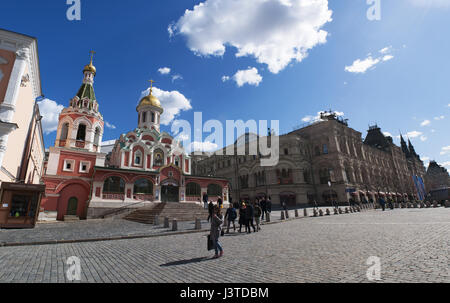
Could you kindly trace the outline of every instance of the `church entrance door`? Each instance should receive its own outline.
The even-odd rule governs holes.
[[[161,201],[164,202],[179,202],[179,187],[171,185],[163,185],[161,188]]]

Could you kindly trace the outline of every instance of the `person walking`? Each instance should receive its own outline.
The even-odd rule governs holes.
[[[203,196],[203,201],[205,210],[206,209],[208,209],[208,195],[205,193]]]
[[[269,195],[269,197],[266,201],[266,215],[269,214],[271,214],[272,208],[271,198]]]
[[[230,204],[228,209],[227,210],[225,216],[226,221],[227,219],[227,233],[229,233],[229,231],[231,223],[233,224],[234,233],[236,230],[235,221],[237,217],[237,213],[235,208],[234,208],[233,204]]]
[[[264,219],[266,212],[266,199],[267,198],[263,197],[260,202],[260,206],[262,213],[261,220],[265,220]]]
[[[256,232],[256,229],[253,222],[254,214],[254,209],[252,205],[250,204],[249,204],[246,209],[245,215],[247,228],[248,229],[248,233],[251,233],[250,224],[252,227],[254,232]]]
[[[223,222],[224,222],[223,217],[221,213],[221,210],[217,204],[213,209],[213,214],[211,220],[211,224],[210,235],[211,239],[214,244],[215,254],[214,258],[218,258],[223,256],[224,251],[220,242],[219,243],[219,238],[221,233]],[[220,255],[219,253],[220,250]]]
[[[256,226],[256,231],[257,231],[261,230],[260,225],[260,220],[262,213],[263,213],[261,208],[258,202],[257,201],[254,205],[254,215]]]
[[[247,232],[246,211],[246,205],[243,201],[239,210],[239,233],[241,233],[242,225],[246,226],[245,227],[245,232]]]
[[[384,199],[380,196],[379,201],[380,206],[381,206],[383,211],[385,211],[385,207],[386,203]]]
[[[209,215],[207,221],[210,222],[208,221],[212,218],[214,209],[214,205],[211,200],[208,205],[208,209]]]
[[[219,196],[218,195],[217,203],[220,209],[224,208],[223,207],[223,201],[221,197]]]

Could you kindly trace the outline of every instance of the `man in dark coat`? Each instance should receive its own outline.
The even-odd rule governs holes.
[[[266,201],[266,212],[270,214],[272,210],[272,207],[271,198],[269,195],[269,197]]]
[[[222,209],[223,201],[221,197],[219,195],[218,198],[217,202],[220,209]]]
[[[209,214],[207,222],[208,221],[209,223],[210,217],[211,219],[213,214],[214,208],[214,206],[211,200],[208,205],[208,210]]]
[[[381,197],[379,199],[379,203],[382,208],[383,211],[385,211],[385,207],[386,203],[384,199]]]
[[[256,229],[253,222],[254,214],[254,209],[252,205],[250,204],[248,204],[246,209],[245,216],[247,228],[248,229],[248,233],[251,233],[250,226],[251,225],[255,233],[256,231]]]
[[[266,198],[262,198],[261,203],[260,201],[260,206],[262,211],[262,215],[261,220],[264,220],[265,215],[266,211]]]
[[[208,195],[205,193],[203,196],[203,201],[205,209],[208,208]]]

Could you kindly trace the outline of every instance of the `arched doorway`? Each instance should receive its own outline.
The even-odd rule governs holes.
[[[86,219],[86,204],[89,198],[89,188],[87,184],[75,183],[71,183],[63,188],[59,193],[60,197],[58,198],[57,215],[57,220],[63,221],[65,215],[70,215],[77,216],[81,219]]]
[[[68,202],[68,206],[67,208],[66,215],[71,216],[75,216],[77,215],[78,203],[78,199],[75,197],[71,197]]]
[[[171,184],[167,185],[162,185],[161,190],[161,201],[164,202],[179,202],[179,187]]]

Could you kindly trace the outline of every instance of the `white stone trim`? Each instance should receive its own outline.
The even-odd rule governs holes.
[[[63,171],[66,172],[74,172],[75,168],[75,160],[69,159],[65,159],[64,162]],[[71,168],[69,169],[67,168],[67,164],[71,164]]]

